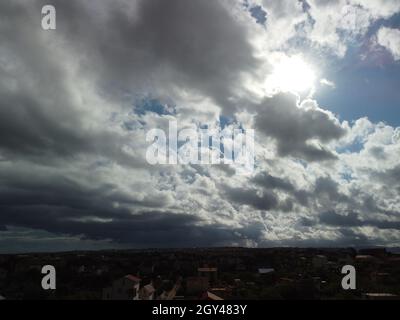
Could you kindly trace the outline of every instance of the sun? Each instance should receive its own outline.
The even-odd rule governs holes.
[[[316,79],[316,75],[314,69],[308,64],[299,56],[294,56],[292,57],[286,57],[277,61],[274,65],[273,71],[272,75],[268,78],[268,86],[272,87],[274,90],[283,91],[287,91],[297,93],[304,93],[308,91],[313,91]]]

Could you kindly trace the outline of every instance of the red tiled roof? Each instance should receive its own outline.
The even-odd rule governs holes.
[[[141,280],[141,279],[135,276],[131,275],[127,275],[124,277],[134,282],[140,282]]]
[[[220,297],[208,291],[207,292],[207,298],[211,300],[225,300]]]

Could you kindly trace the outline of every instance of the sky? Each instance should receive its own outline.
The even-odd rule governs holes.
[[[214,0],[126,0],[106,1],[16,0],[0,2],[0,253],[16,252],[171,247],[201,247],[224,246],[264,247],[288,246],[305,247],[379,246],[398,247],[400,243],[400,3],[396,0]],[[254,170],[240,175],[233,164],[178,164],[174,165],[150,164],[145,156],[150,145],[145,136],[152,129],[167,129],[171,121],[176,121],[179,129],[209,128],[213,130],[242,128],[254,130]],[[49,3],[56,9],[56,30],[43,30],[41,9]]]

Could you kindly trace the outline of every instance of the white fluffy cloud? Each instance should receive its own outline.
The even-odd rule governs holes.
[[[392,54],[394,59],[396,60],[400,60],[400,30],[385,27],[381,27],[378,32],[377,35],[377,40],[378,44],[384,47]]]
[[[285,43],[292,38],[300,36],[310,41],[313,45],[321,48],[330,50],[330,52],[340,57],[344,56],[350,43],[357,41],[365,35],[372,23],[380,19],[387,19],[400,11],[400,3],[396,0],[374,0],[370,1],[354,0],[321,0],[287,1],[252,0],[248,2],[253,6],[260,5],[267,12],[266,33],[268,39],[266,46],[271,49],[278,49],[283,47],[290,49]]]

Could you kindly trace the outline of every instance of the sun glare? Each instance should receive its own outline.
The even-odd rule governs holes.
[[[305,62],[302,58],[296,56],[294,57],[286,58],[280,61],[275,64],[273,73],[268,81],[271,86],[276,90],[284,91],[288,91],[298,93],[303,93],[307,91],[311,91],[313,89],[316,78],[315,72],[312,67]]]

